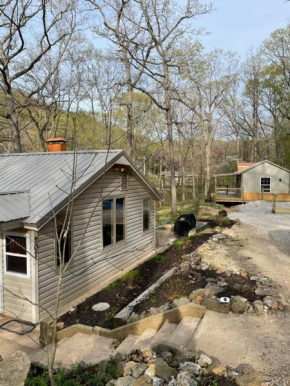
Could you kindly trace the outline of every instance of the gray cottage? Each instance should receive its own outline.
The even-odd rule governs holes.
[[[53,310],[55,301],[59,262],[56,238],[57,228],[56,224],[62,223],[69,200],[73,197],[71,226],[67,238],[69,246],[66,250],[65,259],[69,260],[73,252],[75,255],[63,279],[61,290],[61,309],[65,312],[92,290],[97,291],[153,254],[155,250],[155,202],[162,199],[158,192],[140,171],[123,150],[69,152],[60,150],[52,141],[48,153],[0,154],[0,297],[0,314],[14,316],[30,322],[37,323],[47,317],[49,312]],[[73,175],[75,182],[71,191]]]
[[[237,171],[233,173],[221,174],[215,175],[215,202],[246,202],[260,200],[272,201],[274,193],[279,201],[290,201],[290,171],[282,167],[267,160],[255,163],[253,162],[237,162]]]

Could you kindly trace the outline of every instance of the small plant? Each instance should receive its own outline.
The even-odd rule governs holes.
[[[187,295],[187,287],[186,285],[180,277],[174,277],[165,283],[163,287],[165,292],[166,292],[170,301],[173,301],[174,299],[178,299]]]
[[[160,262],[164,261],[164,256],[159,254],[157,255],[153,258],[154,260],[155,261],[159,263]]]
[[[133,270],[123,275],[119,280],[122,282],[131,282],[138,278],[140,274],[138,270],[136,269],[134,270]]]
[[[116,296],[117,300],[121,303],[125,303],[126,302],[126,298],[123,296],[118,295],[120,294],[116,294]]]
[[[153,296],[149,299],[152,304],[156,303],[157,299],[156,296]]]
[[[178,251],[182,251],[182,250],[189,240],[191,240],[191,237],[186,237],[182,238],[174,242],[173,247]]]
[[[114,282],[109,284],[106,288],[109,292],[110,291],[117,287],[119,283],[118,279],[117,281]]]
[[[113,320],[117,312],[117,308],[116,306],[112,306],[110,310],[107,312],[106,317],[106,321],[108,322],[112,320]]]

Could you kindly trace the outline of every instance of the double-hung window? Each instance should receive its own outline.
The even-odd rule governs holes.
[[[19,236],[6,234],[5,239],[5,274],[8,274],[16,276],[21,276],[29,278],[30,277],[29,258],[27,247],[27,238],[24,236]]]
[[[272,192],[271,191],[271,178],[269,177],[261,177],[261,192],[268,193]]]
[[[125,222],[125,197],[121,198],[116,198],[104,199],[102,205],[103,239],[103,247],[114,245],[119,242],[125,239],[125,233],[126,229]]]

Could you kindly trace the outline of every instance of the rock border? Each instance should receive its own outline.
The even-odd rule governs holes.
[[[114,319],[114,323],[115,327],[119,327],[125,324],[128,319],[132,313],[133,312],[133,308],[147,298],[165,281],[173,276],[177,269],[177,267],[173,267],[153,284],[142,293],[136,298],[128,305],[124,308],[117,314],[115,315]]]
[[[206,307],[190,303],[187,304],[155,315],[153,315],[137,321],[117,328],[112,330],[107,329],[96,326],[97,327],[92,327],[80,324],[73,325],[57,332],[57,339],[59,341],[65,338],[69,338],[78,332],[84,333],[90,335],[95,335],[120,340],[124,340],[129,334],[140,335],[148,328],[159,330],[164,323],[178,323],[186,316],[194,317],[199,319],[203,317],[206,311]],[[41,340],[49,344],[50,338],[49,340],[51,326],[46,325],[41,327]]]

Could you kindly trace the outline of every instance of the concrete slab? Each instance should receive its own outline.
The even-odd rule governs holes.
[[[177,324],[173,323],[164,323],[163,325],[157,333],[153,338],[152,341],[152,345],[159,343],[165,343],[169,342],[172,335],[177,326]]]
[[[62,367],[69,368],[73,364],[82,362],[95,364],[101,361],[101,360],[109,358],[115,352],[114,340],[102,337],[94,336],[88,336],[87,334],[77,333],[73,337],[64,339],[57,348],[55,362],[55,367],[61,365]],[[32,356],[33,361],[46,365],[47,361],[47,353],[43,351]],[[48,351],[51,349],[48,346]]]
[[[289,327],[290,317],[289,315],[283,318],[279,318],[274,315],[265,315],[261,317],[253,316],[245,314],[240,315],[232,314],[223,314],[207,311],[196,332],[189,348],[200,350],[204,352],[211,357],[216,357],[224,364],[235,367],[242,363],[248,363],[258,371],[268,371],[277,368],[279,365],[290,366],[290,338],[289,334],[285,334],[285,326]]]
[[[39,350],[38,338],[39,336],[39,329],[38,327],[30,333],[25,335],[20,335],[4,330],[0,329],[0,355],[4,358],[6,358],[15,352],[21,350],[25,352],[29,355]],[[0,323],[2,324],[11,319],[9,318],[2,318]]]
[[[201,319],[197,318],[188,317],[184,317],[175,330],[172,335],[169,341],[178,346],[182,346],[184,347],[188,346],[188,345],[192,338],[199,324]]]

